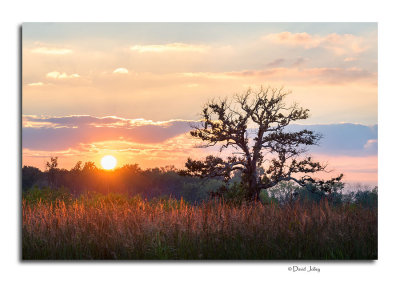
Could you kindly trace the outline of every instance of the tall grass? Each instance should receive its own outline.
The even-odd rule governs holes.
[[[194,205],[172,199],[162,199],[150,201],[118,195],[98,196],[86,196],[73,200],[35,200],[24,198],[22,204],[22,243],[23,259],[81,259],[85,260],[100,259],[274,259],[377,259],[377,210],[356,205],[332,206],[326,202],[308,204],[266,205],[256,202],[239,205],[231,205],[219,201],[215,201]]]

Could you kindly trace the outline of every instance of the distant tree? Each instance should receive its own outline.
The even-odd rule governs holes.
[[[75,194],[81,190],[82,184],[82,161],[78,161],[75,165],[69,172],[67,175],[67,180],[65,184],[65,186],[68,186],[72,191]]]
[[[22,186],[23,190],[26,190],[30,188],[38,182],[43,174],[38,168],[30,166],[23,166],[22,171]]]
[[[46,165],[46,171],[48,178],[49,186],[52,187],[56,187],[57,185],[57,181],[58,163],[58,157],[51,157],[50,162],[47,162]]]
[[[220,151],[229,147],[235,151],[226,159],[210,155],[203,161],[188,159],[186,163],[186,170],[181,171],[180,174],[202,177],[222,177],[225,182],[229,181],[235,171],[241,171],[243,185],[247,191],[247,197],[251,199],[258,198],[261,189],[272,187],[282,181],[292,181],[301,186],[305,186],[315,191],[324,191],[328,192],[332,184],[341,183],[342,175],[327,181],[313,179],[310,175],[325,170],[327,166],[315,161],[310,157],[300,158],[307,150],[306,146],[316,145],[322,136],[310,130],[303,130],[294,132],[286,130],[288,125],[293,122],[308,119],[310,110],[300,107],[295,103],[289,106],[283,101],[290,92],[280,89],[269,87],[265,89],[261,87],[260,91],[247,90],[244,94],[235,96],[233,100],[221,99],[207,103],[202,110],[202,117],[200,125],[194,126],[190,134],[194,137],[203,141],[202,147],[210,147],[220,144]],[[267,162],[266,170],[262,169],[263,162]]]
[[[127,172],[132,174],[136,174],[140,172],[141,172],[141,170],[138,164],[126,164],[119,169],[122,171]]]
[[[97,170],[97,168],[94,162],[92,162],[88,161],[90,162],[85,162],[84,166],[83,167],[82,171],[87,173],[90,172]]]
[[[78,161],[75,165],[71,170],[73,172],[80,172],[82,169],[82,161]]]

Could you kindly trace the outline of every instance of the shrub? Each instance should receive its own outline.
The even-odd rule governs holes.
[[[353,192],[352,191],[352,195],[354,203],[358,204],[364,207],[372,208],[373,207],[377,207],[378,203],[378,191],[376,186],[373,190],[369,191],[370,190]]]

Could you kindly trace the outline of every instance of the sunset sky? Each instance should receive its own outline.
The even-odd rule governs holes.
[[[228,97],[244,91],[249,87],[272,86],[289,88],[292,92],[287,102],[297,101],[300,105],[310,109],[311,117],[293,128],[310,128],[325,135],[322,144],[309,152],[319,160],[328,162],[334,173],[345,173],[345,181],[377,184],[377,27],[375,23],[155,23],[56,23],[27,23],[23,26],[22,121],[23,165],[33,165],[43,169],[50,156],[58,156],[60,166],[69,169],[78,161],[94,161],[100,168],[100,160],[105,155],[115,155],[120,166],[126,163],[137,163],[144,168],[168,165],[183,166],[187,157],[200,158],[210,153],[218,154],[218,150],[194,148],[197,141],[188,137],[191,123],[199,119],[202,105],[213,97]]]

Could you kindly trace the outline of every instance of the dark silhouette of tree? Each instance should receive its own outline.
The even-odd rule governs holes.
[[[82,189],[82,161],[78,161],[75,165],[69,172],[69,176],[66,185],[67,186],[71,188],[73,193],[76,194]]]
[[[52,187],[56,187],[57,185],[58,160],[58,157],[51,157],[50,162],[47,162],[46,165],[46,171],[48,179],[49,186]]]
[[[27,190],[37,183],[39,181],[43,174],[38,168],[30,166],[23,166],[22,171],[22,187],[24,191]]]
[[[78,161],[75,165],[71,170],[71,171],[76,172],[80,172],[82,169],[82,161]]]
[[[85,162],[85,163],[82,170],[84,172],[91,172],[97,170],[97,168],[94,162],[88,161],[90,162]]]
[[[310,157],[300,158],[307,150],[306,146],[317,145],[321,136],[309,130],[303,130],[295,132],[285,130],[290,123],[309,118],[309,110],[298,106],[298,104],[287,105],[284,100],[290,92],[280,89],[269,87],[265,89],[261,88],[258,92],[249,89],[244,94],[235,96],[233,100],[223,99],[215,100],[208,103],[202,108],[202,118],[200,124],[194,126],[190,134],[194,137],[203,141],[202,147],[210,147],[219,144],[221,151],[227,148],[234,149],[233,155],[224,160],[221,158],[209,155],[204,161],[188,159],[186,163],[186,170],[180,172],[181,174],[202,177],[222,177],[227,183],[235,171],[242,171],[242,183],[247,191],[247,197],[251,199],[258,198],[261,189],[272,187],[282,181],[293,181],[299,185],[315,191],[324,191],[329,193],[332,185],[340,183],[343,174],[328,181],[314,179],[311,175],[317,172],[325,171],[326,165],[315,161]],[[263,162],[268,162],[266,169],[262,170]]]

